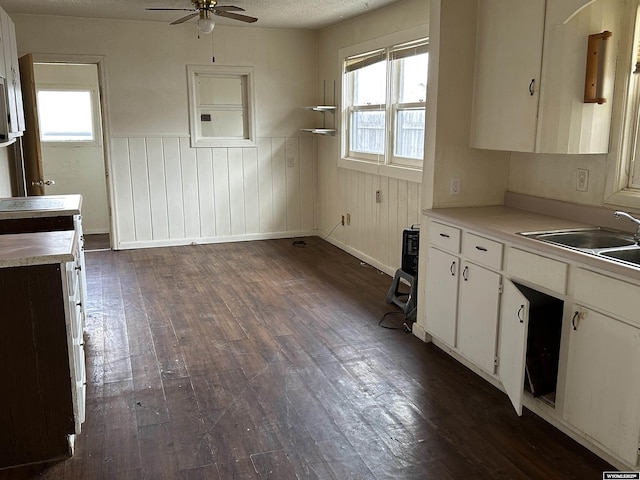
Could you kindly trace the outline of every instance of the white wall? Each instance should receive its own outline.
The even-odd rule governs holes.
[[[322,137],[318,139],[318,174],[321,211],[320,216],[320,228],[323,234],[328,234],[344,214],[351,213],[351,226],[338,226],[329,240],[369,263],[389,273],[400,267],[402,230],[420,222],[422,187],[419,182],[411,182],[337,167],[340,156],[340,133],[334,137]],[[333,82],[337,85],[336,98],[340,103],[341,93],[341,66],[339,62],[339,50],[397,32],[416,27],[420,28],[424,36],[428,36],[429,0],[408,0],[319,31],[318,80],[314,103],[321,103],[323,99],[323,81],[328,86],[327,98],[333,99]],[[376,203],[375,190],[382,190],[382,203]]]
[[[44,178],[54,180],[56,184],[44,187],[47,195],[80,193],[82,197],[83,229],[85,233],[106,233],[110,231],[105,172],[101,133],[98,132],[98,143],[89,145],[79,144],[69,145],[42,143],[42,159]],[[44,85],[61,87],[66,85],[99,90],[97,65],[93,64],[64,65],[47,63],[34,65],[34,73],[36,86]]]
[[[315,101],[316,80],[316,33],[305,31],[217,26],[212,35],[198,39],[194,23],[172,26],[162,23],[22,15],[11,15],[16,25],[18,51],[25,53],[104,56],[112,182],[116,249],[207,241],[239,240],[311,233],[315,226],[315,151],[312,138],[298,133],[308,123],[309,113],[299,108]],[[187,78],[186,65],[210,65],[215,54],[215,65],[254,67],[255,77],[258,147],[249,149],[191,149],[188,140]],[[294,156],[294,165],[289,167],[286,158]]]
[[[424,208],[441,207],[451,207],[502,204],[509,177],[509,153],[473,149],[469,148],[475,54],[476,18],[477,1],[473,0],[459,0],[452,2],[441,0],[431,0],[431,33],[428,96],[428,115],[427,119],[425,171],[423,181],[423,204]],[[451,177],[459,177],[461,181],[461,191],[459,195],[450,195]]]

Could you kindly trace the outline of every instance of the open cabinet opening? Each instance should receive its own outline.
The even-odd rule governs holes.
[[[554,297],[521,285],[515,285],[530,302],[527,340],[525,362],[525,370],[524,389],[534,396],[550,404],[555,406],[555,398],[558,370],[563,311],[564,302]]]

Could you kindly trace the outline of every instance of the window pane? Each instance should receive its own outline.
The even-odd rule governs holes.
[[[243,93],[242,78],[213,77],[209,76],[197,75],[198,84],[199,105],[243,105]]]
[[[62,91],[40,90],[37,96],[41,141],[93,141],[94,137],[91,95],[91,91]]]
[[[426,93],[428,69],[428,54],[414,55],[394,61],[396,68],[400,68],[399,103],[413,103],[426,101]]]
[[[394,156],[422,160],[424,156],[424,139],[425,109],[409,109],[407,110],[399,110],[396,115],[395,141],[394,150]]]
[[[380,62],[363,68],[361,68],[349,74],[354,76],[353,87],[353,105],[377,105],[385,103],[386,93],[386,62]]]
[[[350,150],[359,152],[382,155],[384,152],[385,111],[353,111],[351,117]]]

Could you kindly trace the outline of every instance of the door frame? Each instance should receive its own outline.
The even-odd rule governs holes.
[[[117,215],[116,206],[113,197],[114,187],[111,174],[112,166],[110,143],[110,133],[108,91],[106,69],[106,57],[102,55],[62,54],[44,54],[32,53],[33,63],[89,64],[93,64],[97,65],[97,70],[99,89],[102,129],[102,136],[104,163],[106,180],[107,202],[110,228],[109,237],[111,248],[119,243],[119,238],[117,230],[117,223],[115,219]]]

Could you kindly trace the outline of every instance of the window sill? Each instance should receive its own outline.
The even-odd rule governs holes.
[[[382,165],[372,162],[348,158],[340,158],[338,161],[338,167],[381,176],[422,184],[422,168],[393,165]]]
[[[605,199],[605,204],[609,206],[616,207],[621,207],[633,209],[640,210],[640,190],[625,189],[613,193]]]
[[[191,141],[191,148],[231,148],[255,147],[257,146],[254,140],[248,139],[236,139],[214,138],[200,138],[194,139],[192,136]]]

